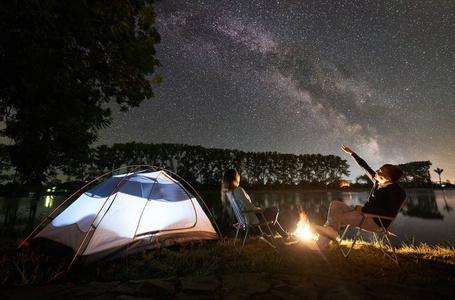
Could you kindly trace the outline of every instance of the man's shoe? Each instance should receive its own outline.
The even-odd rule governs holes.
[[[297,244],[299,241],[299,239],[290,235],[286,238],[283,238],[282,241],[284,245],[289,246],[295,244]]]
[[[319,225],[315,227],[315,231],[319,234],[332,240],[336,241],[337,237],[337,231],[328,226],[319,226]]]

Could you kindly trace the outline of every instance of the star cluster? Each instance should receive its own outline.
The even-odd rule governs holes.
[[[363,157],[375,168],[384,163],[400,163],[429,160],[437,167],[444,169],[441,177],[455,183],[455,170],[453,129],[455,122],[455,3],[451,1],[323,1],[234,0],[230,1],[169,0],[156,2],[157,27],[163,39],[157,48],[157,57],[163,65],[159,70],[165,82],[155,89],[155,97],[126,113],[115,112],[114,125],[101,132],[99,144],[107,144],[133,141],[148,143],[183,143],[208,147],[301,154],[308,153],[335,154],[344,157],[339,144],[344,143]],[[353,165],[351,179],[361,174]],[[437,175],[431,170],[434,181]]]

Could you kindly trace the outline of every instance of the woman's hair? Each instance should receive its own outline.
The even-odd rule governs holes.
[[[382,173],[384,177],[389,177],[392,182],[394,183],[399,181],[403,175],[404,173],[398,166],[390,164],[386,164],[381,167]]]
[[[237,181],[237,177],[238,173],[236,169],[229,169],[224,173],[222,181],[222,193],[229,191],[232,192],[236,186],[233,183]]]

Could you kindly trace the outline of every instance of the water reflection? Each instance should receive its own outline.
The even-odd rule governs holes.
[[[443,208],[445,211],[449,212],[453,211],[453,207],[449,205],[447,201],[447,197],[445,192],[443,189],[442,194],[443,192],[443,197],[445,204]]]
[[[31,198],[22,205],[19,198],[7,198],[0,202],[2,203],[0,211],[2,218],[3,222],[0,231],[1,237],[12,236],[15,234],[15,231],[25,226],[25,230],[33,225],[33,221],[35,218],[37,210],[36,200]]]
[[[34,225],[34,222],[36,218],[36,214],[38,206],[39,198],[35,196],[31,197],[28,207],[29,211],[27,223],[27,229],[32,229]]]
[[[434,191],[430,191],[426,193],[420,193],[416,195],[408,195],[407,200],[402,211],[403,215],[421,218],[424,219],[442,219],[445,217],[439,212]]]
[[[392,232],[397,233],[400,239],[395,244],[409,241],[414,239],[418,242],[424,242],[430,244],[436,244],[446,240],[455,245],[455,215],[453,209],[455,202],[455,190],[427,190],[425,191],[407,191],[408,199],[392,227]],[[294,231],[298,223],[300,211],[305,211],[311,223],[321,224],[325,222],[328,208],[331,201],[338,200],[351,205],[363,204],[368,196],[368,191],[354,192],[308,192],[304,193],[294,192],[254,192],[250,193],[253,203],[263,207],[276,206],[280,209],[280,222],[288,231]],[[39,198],[34,196],[21,198],[0,198],[0,236],[27,235],[59,205],[68,197],[50,195]],[[201,195],[211,212],[223,236],[231,237],[234,233],[232,225],[235,219],[229,204],[223,204],[219,193],[202,193]],[[57,213],[66,208],[73,201],[68,201]]]
[[[14,227],[16,220],[18,216],[18,202],[16,199],[10,198],[11,199],[6,199],[5,203],[6,205],[4,216],[4,223],[2,223],[6,226],[10,226]]]
[[[55,196],[53,195],[49,195],[45,196],[45,207],[51,208],[53,205],[53,201]]]
[[[24,235],[32,231],[53,209],[56,196],[50,195],[43,197],[39,197],[33,194],[28,197],[0,197],[0,237],[12,237]],[[56,202],[60,203],[67,198],[63,197],[58,197]]]
[[[396,245],[414,242],[420,243],[435,244],[447,241],[453,245],[455,241],[455,218],[452,207],[455,202],[455,190],[443,191],[424,190],[426,191],[407,191],[408,199],[392,227],[392,231],[400,237],[392,242]],[[321,224],[325,222],[328,208],[331,201],[338,200],[351,205],[363,204],[368,197],[368,191],[362,192],[339,192],[317,193],[280,192],[270,193],[250,193],[253,203],[263,207],[274,205],[280,208],[280,223],[291,232],[296,228],[299,218],[299,211],[305,211],[311,223]],[[217,208],[216,219],[224,236],[232,236],[233,232],[232,225],[235,221],[234,217],[230,215],[230,208],[228,204],[224,206],[220,205],[219,195],[210,195],[202,195],[209,205]]]

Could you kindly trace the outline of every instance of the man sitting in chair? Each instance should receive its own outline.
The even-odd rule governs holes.
[[[358,226],[363,218],[361,212],[391,217],[395,217],[406,198],[405,191],[397,184],[404,173],[397,165],[385,164],[376,172],[371,169],[368,164],[350,149],[342,144],[342,150],[351,155],[354,160],[370,179],[374,183],[368,199],[364,206],[356,205],[355,207],[349,206],[342,202],[338,201],[331,202],[328,212],[327,221],[324,226],[316,226],[315,230],[320,236],[317,243],[321,250],[326,248],[329,244],[330,240],[336,240],[339,228],[347,225]],[[390,223],[390,220],[367,217],[364,224],[363,228],[378,231],[382,230],[380,220],[386,229]]]

